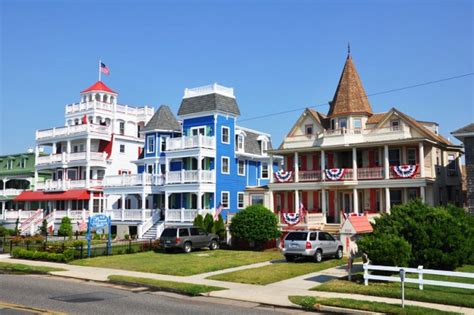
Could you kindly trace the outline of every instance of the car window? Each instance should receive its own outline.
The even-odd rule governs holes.
[[[186,228],[180,228],[179,231],[179,236],[181,237],[185,236],[189,236],[189,230]]]
[[[198,231],[200,236],[201,235],[206,235],[208,234],[204,231],[200,229]]]
[[[323,232],[319,232],[318,240],[319,239],[321,241],[325,241],[327,240],[326,235],[327,234]]]
[[[316,241],[317,233],[311,233],[310,236],[310,241]]]
[[[175,228],[167,228],[166,230],[165,228],[161,236],[168,237],[176,237],[177,233],[177,229]]]
[[[285,240],[294,241],[306,241],[307,239],[307,232],[290,232],[285,239]]]
[[[190,231],[192,236],[196,236],[199,235],[199,229],[197,228],[190,228]]]
[[[327,240],[331,241],[335,241],[335,239],[331,234],[327,233],[326,232],[326,236]]]

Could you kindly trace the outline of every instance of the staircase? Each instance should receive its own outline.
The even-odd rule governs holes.
[[[149,229],[144,234],[142,237],[142,239],[158,239],[160,236],[164,228],[164,222],[162,221],[158,221]]]

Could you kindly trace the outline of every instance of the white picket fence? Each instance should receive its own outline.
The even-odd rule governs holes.
[[[399,273],[402,268],[407,273],[419,274],[417,278],[405,277],[405,283],[411,283],[418,284],[420,290],[423,290],[423,285],[430,285],[448,287],[468,289],[474,289],[474,284],[458,282],[453,282],[436,280],[424,279],[422,275],[436,275],[457,277],[474,279],[474,273],[458,272],[438,270],[428,269],[423,269],[423,266],[418,266],[418,268],[411,268],[387,266],[375,265],[366,264],[363,265],[364,271],[364,284],[368,285],[369,280],[400,282],[401,280],[399,276],[391,276],[373,275],[368,272],[371,271],[382,271],[397,272]]]

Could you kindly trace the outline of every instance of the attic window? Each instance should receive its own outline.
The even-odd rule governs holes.
[[[400,130],[400,121],[398,120],[391,120],[390,125],[392,131],[395,131]]]
[[[347,119],[345,118],[340,118],[339,121],[339,127],[340,129],[347,128]]]
[[[244,136],[241,134],[237,136],[237,151],[243,152],[244,150]]]
[[[14,161],[13,159],[9,159],[7,162],[7,168],[8,170],[12,170],[13,169]]]
[[[27,160],[26,158],[22,158],[20,162],[20,168],[26,168]]]
[[[305,135],[312,135],[313,133],[313,124],[309,124],[305,125]]]
[[[262,155],[266,154],[265,152],[267,151],[268,145],[267,141],[265,140],[261,140],[261,153]]]

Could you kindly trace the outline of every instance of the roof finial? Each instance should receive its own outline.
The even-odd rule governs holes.
[[[350,55],[350,42],[348,42],[347,49],[347,56],[349,59]]]

